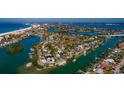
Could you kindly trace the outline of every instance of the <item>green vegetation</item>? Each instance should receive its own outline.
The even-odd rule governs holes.
[[[22,52],[24,48],[23,47],[22,45],[18,44],[14,44],[6,48],[6,50],[7,52],[12,54],[15,53]]]
[[[121,73],[124,73],[124,68],[123,66],[120,70]]]
[[[36,68],[40,68],[40,69],[44,67],[39,65],[38,66],[37,59],[38,58],[33,58],[35,59],[31,59],[31,61],[34,67],[35,65]]]

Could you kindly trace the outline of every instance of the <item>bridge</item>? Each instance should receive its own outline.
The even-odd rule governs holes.
[[[119,34],[115,35],[108,35],[112,37],[117,36],[124,36],[124,34]]]
[[[97,36],[102,36],[113,37],[117,37],[124,36],[124,34],[117,34],[113,35],[99,35]]]

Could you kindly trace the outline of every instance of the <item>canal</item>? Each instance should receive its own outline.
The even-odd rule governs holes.
[[[105,52],[110,48],[114,47],[119,41],[119,39],[115,37],[113,38],[109,38],[104,44],[100,46],[95,50],[90,52],[85,56],[81,56],[77,58],[76,62],[71,62],[63,66],[50,69],[46,69],[46,70],[42,72],[43,71],[39,72],[35,71],[37,69],[33,70],[32,70],[24,72],[23,71],[21,73],[25,73],[29,72],[30,73],[42,73],[46,72],[44,73],[59,74],[73,74],[80,69],[85,70],[88,65],[89,64],[95,60],[95,57],[99,57],[101,54]],[[31,49],[32,45],[37,43],[41,41],[41,39],[37,37],[29,37],[31,38],[27,38],[19,42],[18,43],[18,44],[22,44],[24,46],[24,50],[22,52],[15,54],[11,54],[11,55],[6,52],[5,53],[5,48],[0,48],[0,57],[1,55],[0,64],[0,73],[7,74],[11,74],[20,73],[18,69],[22,66],[23,67],[24,65],[25,64],[29,62],[29,54],[28,54],[30,51],[30,47]],[[90,32],[90,35],[95,34],[95,33]],[[75,33],[78,34],[84,34],[82,33]],[[74,32],[70,34],[75,34]],[[85,35],[89,33],[84,33]],[[23,68],[22,68],[20,69],[23,70]]]
[[[32,45],[41,41],[41,39],[37,37],[30,37],[32,38],[27,38],[19,42],[18,43],[18,44],[22,44],[24,46],[24,50],[22,52],[14,54],[11,54],[11,55],[6,52],[5,53],[5,48],[0,48],[0,73],[3,74],[11,74],[20,73],[19,70],[19,69],[21,66],[24,67],[24,63],[25,64],[29,62],[29,54],[28,54],[30,51],[30,47],[31,49]],[[66,66],[56,67],[58,68],[47,69],[43,72],[38,72],[38,73],[42,73],[46,72],[44,73],[59,74],[71,74],[75,73],[80,69],[85,70],[88,65],[95,60],[95,57],[99,57],[102,53],[106,52],[108,49],[113,47],[117,44],[119,43],[119,39],[115,37],[113,38],[109,38],[103,45],[99,46],[96,50],[92,51],[85,56],[81,56],[77,58],[76,62],[71,62],[65,65]],[[3,33],[2,31],[6,32],[17,29],[22,28],[24,28],[19,26],[21,25],[19,25],[14,28],[15,27],[8,24],[3,24],[6,26],[1,25],[1,30],[0,28],[1,33]],[[92,32],[82,32],[84,33],[80,32],[79,33],[72,31],[68,32],[71,34],[89,35],[95,35],[97,34],[91,31]],[[107,26],[114,29],[118,28],[116,29],[123,29],[123,24],[122,26],[118,25],[119,26],[111,26],[113,27]],[[48,32],[59,32],[56,30],[51,30]],[[101,25],[97,28],[101,27],[104,28],[104,26]],[[37,73],[36,70],[33,70],[35,74],[36,73]],[[93,25],[89,25],[89,27],[91,26],[96,27]],[[95,25],[98,26],[98,24]],[[25,72],[20,72],[23,73]],[[33,73],[33,72],[30,72],[32,73]],[[24,27],[25,29],[25,26]]]
[[[70,62],[67,64],[63,66],[59,67],[57,67],[49,69],[42,70],[41,72],[37,72],[33,70],[31,70],[35,72],[33,73],[42,73],[57,74],[75,74],[79,69],[83,69],[81,70],[85,71],[88,65],[95,60],[95,58],[100,56],[102,54],[106,52],[108,52],[106,51],[110,48],[112,48],[119,43],[119,38],[117,37],[111,37],[113,38],[108,38],[108,40],[103,44],[94,50],[90,52],[85,56],[81,56],[76,59],[76,62]],[[96,35],[96,33],[90,32],[86,32],[88,33],[84,32],[85,33],[81,32],[79,33],[77,32],[68,32],[71,34],[84,35],[82,34],[87,35]],[[50,32],[52,32],[51,30]],[[55,30],[54,32],[56,32]]]
[[[92,62],[94,62],[92,61],[96,59],[95,58],[100,56],[101,54],[105,52],[110,48],[114,47],[115,45],[119,43],[119,40],[115,37],[116,38],[111,38],[109,39],[102,45],[95,50],[89,53],[85,56],[81,56],[77,58],[76,62],[72,62],[67,64],[64,66],[55,68],[50,71],[48,71],[49,73],[60,74],[73,74],[77,72],[75,71],[78,71],[80,69],[85,70],[88,65]]]

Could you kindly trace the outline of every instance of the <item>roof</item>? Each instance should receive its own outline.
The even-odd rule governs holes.
[[[102,68],[103,70],[106,66],[106,64],[102,63],[100,65],[101,70]]]

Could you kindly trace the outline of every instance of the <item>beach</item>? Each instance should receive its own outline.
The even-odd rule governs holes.
[[[16,33],[23,30],[23,31],[28,30],[29,30],[33,27],[28,27],[26,28],[25,28],[17,30],[7,32],[1,33],[0,32],[0,36],[8,35],[11,34]]]

